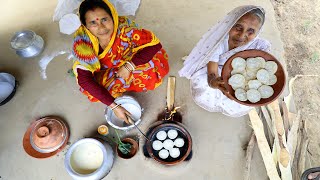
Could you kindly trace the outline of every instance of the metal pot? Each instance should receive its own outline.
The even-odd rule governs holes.
[[[133,97],[129,96],[124,96],[116,98],[114,102],[118,104],[121,104],[121,106],[131,113],[133,118],[132,118],[135,123],[135,125],[137,125],[141,122],[141,118],[143,110],[139,104]],[[127,124],[122,120],[116,117],[116,116],[113,112],[108,106],[105,111],[105,117],[109,125],[116,129],[127,131],[132,129],[136,127],[132,124]]]
[[[99,180],[103,178],[110,172],[113,165],[114,157],[114,153],[110,145],[105,142],[101,141],[91,138],[86,138],[78,141],[71,146],[67,152],[65,158],[65,167],[68,173],[73,179],[78,180]],[[102,160],[98,166],[92,164],[92,157],[102,156]],[[79,156],[75,155],[83,149],[85,156]],[[85,145],[89,145],[94,148],[92,150],[85,147]]]
[[[15,50],[17,55],[24,58],[29,58],[34,57],[41,53],[44,47],[44,40],[38,35],[34,32],[30,30],[25,30],[18,32],[12,37],[11,42],[11,47]]]
[[[13,96],[14,96],[17,86],[17,80],[16,82],[15,77],[8,73],[6,73],[2,72],[1,74],[0,72],[0,106],[5,104],[9,101],[10,101]]]

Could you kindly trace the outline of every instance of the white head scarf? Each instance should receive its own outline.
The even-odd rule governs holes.
[[[194,73],[206,66],[210,59],[224,39],[228,36],[229,31],[240,18],[244,15],[250,11],[255,9],[259,9],[265,14],[264,8],[258,6],[248,5],[246,6],[240,6],[234,9],[230,12],[227,15],[223,20],[219,22],[211,28],[204,35],[193,49],[185,61],[184,66],[179,72],[180,77],[185,77],[188,79],[190,79]],[[238,52],[247,49],[254,41],[258,39],[258,35],[260,34],[262,27],[264,23],[264,16],[263,18],[261,27],[255,38],[251,41],[245,45],[236,48],[232,50]]]

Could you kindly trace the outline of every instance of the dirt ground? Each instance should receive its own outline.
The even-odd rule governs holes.
[[[314,0],[303,1],[299,0],[271,0],[275,9],[277,21],[281,33],[281,37],[284,44],[285,54],[289,76],[291,78],[297,75],[317,75],[311,77],[305,76],[299,78],[295,81],[293,91],[296,108],[301,111],[302,120],[305,121],[307,135],[310,141],[308,146],[306,168],[320,166],[320,138],[319,134],[320,124],[319,120],[320,116],[318,112],[320,109],[320,76],[320,41],[319,37],[320,25],[320,0]]]

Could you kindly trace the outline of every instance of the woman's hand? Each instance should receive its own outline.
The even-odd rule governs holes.
[[[225,82],[223,81],[221,77],[217,77],[217,79],[214,75],[212,76],[213,75],[210,76],[209,74],[208,78],[208,82],[210,87],[214,89],[219,89],[222,93],[223,91],[223,94],[229,98],[231,98],[232,99],[230,94],[228,90],[227,90],[225,86]]]
[[[211,75],[208,75],[208,83],[210,87],[215,89],[219,89],[223,87],[224,87],[224,82],[221,77],[217,77],[213,74],[209,74]]]
[[[128,124],[130,124],[129,120],[128,120],[127,116],[131,116],[130,112],[129,112],[124,108],[120,105],[121,106],[119,106],[113,110],[114,114],[120,119],[124,121]]]
[[[128,71],[131,69],[127,69],[128,67],[127,68],[125,63],[123,66],[121,66],[116,75],[116,77],[119,77],[125,79],[129,78],[129,77],[131,73],[131,71]]]

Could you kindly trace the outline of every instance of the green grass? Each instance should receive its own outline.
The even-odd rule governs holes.
[[[310,58],[310,62],[313,63],[315,63],[319,61],[320,59],[320,54],[318,52],[314,52],[311,56]]]
[[[311,27],[313,23],[313,21],[309,20],[307,22],[306,20],[303,26],[303,31],[307,34],[310,30]]]

